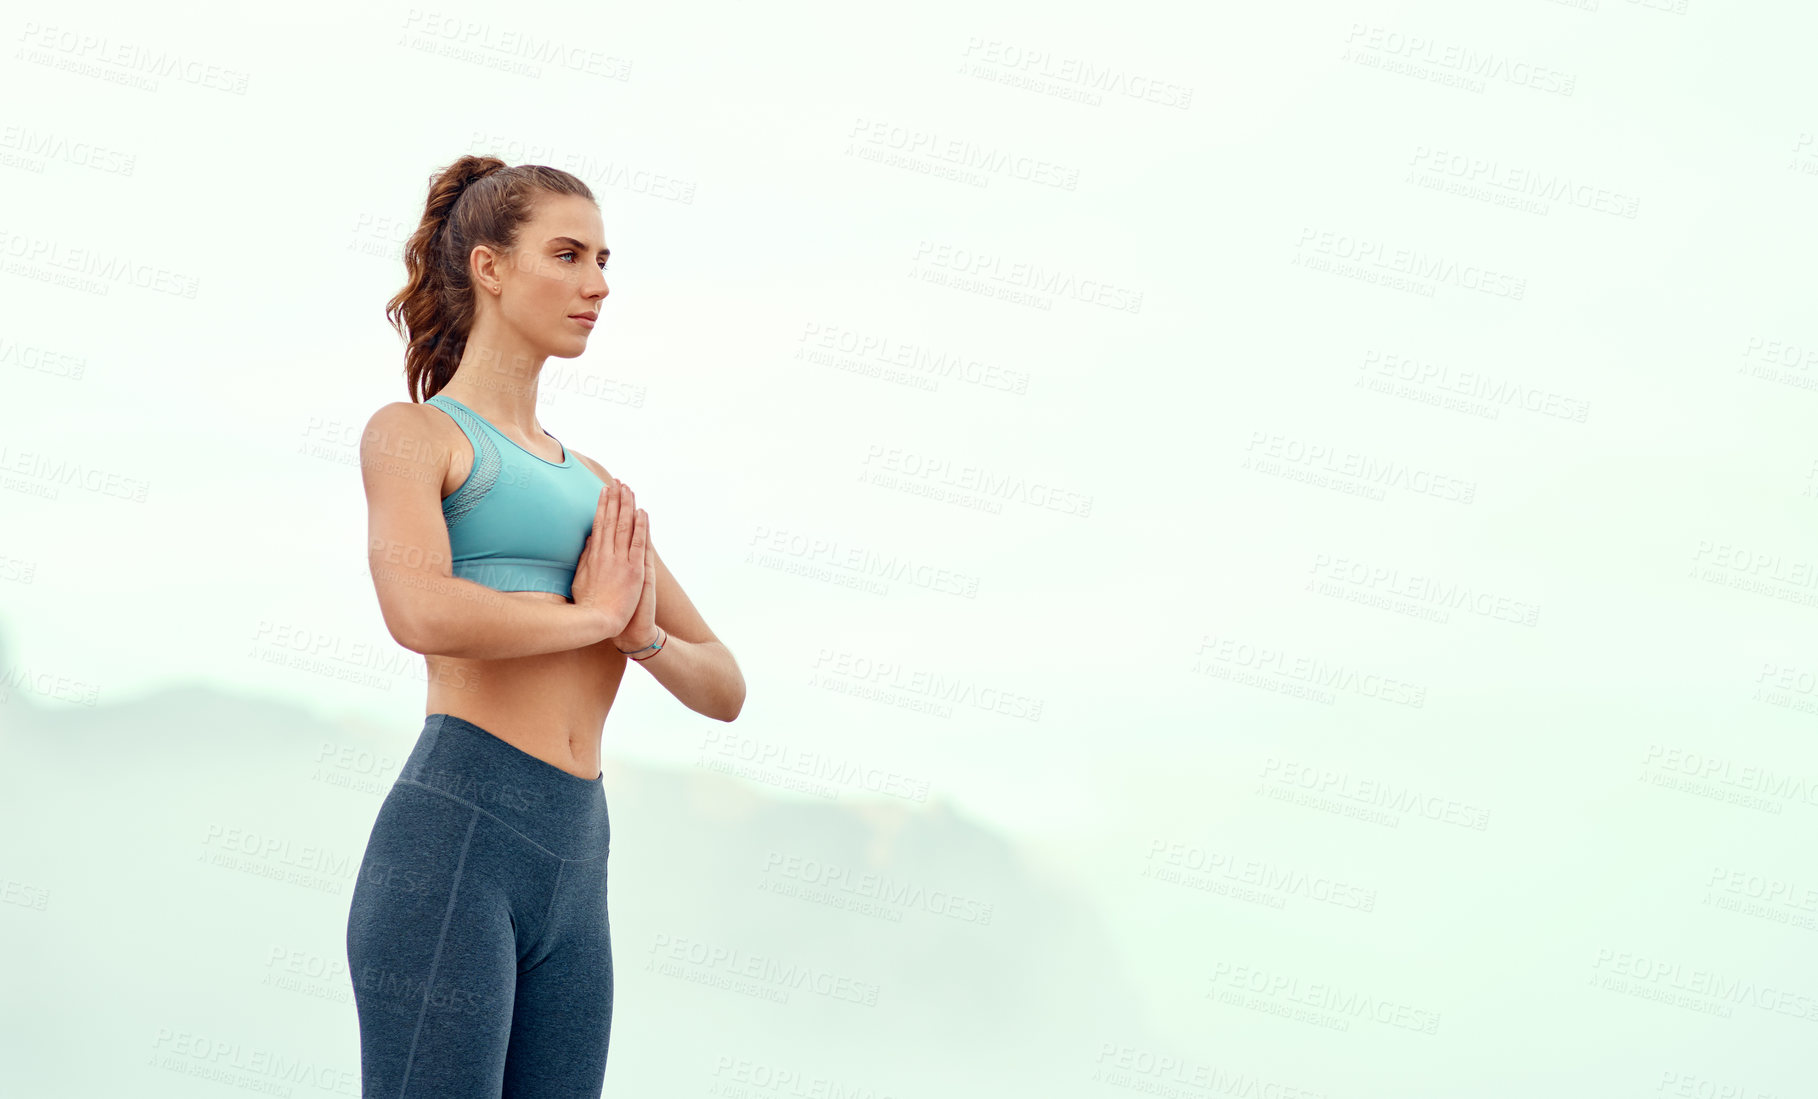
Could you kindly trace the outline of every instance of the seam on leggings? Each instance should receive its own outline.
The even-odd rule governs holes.
[[[538,927],[538,939],[539,945],[549,934],[549,920],[554,907],[555,901],[559,893],[560,881],[570,860],[562,860],[551,896],[543,918]],[[518,974],[521,976],[528,971],[520,969]]]
[[[449,899],[441,929],[425,983],[423,1002],[407,1059],[399,1094],[401,1099],[405,1094],[416,1050],[426,1018],[437,967],[451,921],[466,856],[480,813],[476,806],[475,816],[471,819],[461,850],[451,884]]]
[[[428,790],[470,808],[488,817],[538,850],[563,861],[589,861],[566,859],[538,843],[514,827],[510,823],[487,810],[483,807],[436,787],[414,780],[399,778],[396,782]]]

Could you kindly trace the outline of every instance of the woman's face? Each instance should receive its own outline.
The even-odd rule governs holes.
[[[494,268],[499,281],[498,304],[502,320],[539,354],[569,359],[584,352],[592,326],[573,318],[580,313],[597,317],[609,290],[603,273],[608,255],[599,208],[590,200],[577,196],[545,194],[534,202],[531,218],[519,228],[515,252]]]

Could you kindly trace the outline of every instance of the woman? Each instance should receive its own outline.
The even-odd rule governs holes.
[[[628,661],[636,660],[690,710],[728,722],[737,717],[746,693],[739,669],[657,555],[631,488],[536,424],[537,382],[545,359],[581,355],[607,291],[601,214],[587,185],[562,170],[466,155],[433,179],[424,217],[404,248],[409,282],[388,304],[387,317],[409,338],[405,369],[411,400],[385,405],[368,422],[360,455],[369,511],[369,562],[385,624],[396,641],[427,658],[426,723],[374,822],[350,906],[346,945],[359,1022],[364,1096],[597,1097],[602,1088],[614,998],[606,881],[610,834],[600,761],[602,728]]]

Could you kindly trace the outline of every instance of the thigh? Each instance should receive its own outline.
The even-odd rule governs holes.
[[[349,913],[347,953],[359,1021],[363,1095],[402,1099],[417,1097],[499,1097],[510,1031],[517,964],[511,898],[487,869],[489,848],[497,847],[496,824],[474,808],[427,789],[395,786],[382,806],[364,854]]]
[[[614,986],[606,884],[606,856],[595,859],[564,862],[546,926],[518,976],[503,1095],[505,1099],[567,1099],[601,1094],[612,1018]]]

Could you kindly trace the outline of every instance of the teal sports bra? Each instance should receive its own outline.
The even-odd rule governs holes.
[[[460,402],[438,393],[425,401],[451,416],[469,440],[474,456],[472,470],[459,488],[441,501],[450,539],[453,574],[497,590],[554,592],[572,600],[572,580],[583,544],[590,533],[603,481],[563,446],[563,462],[553,463],[524,449]]]

